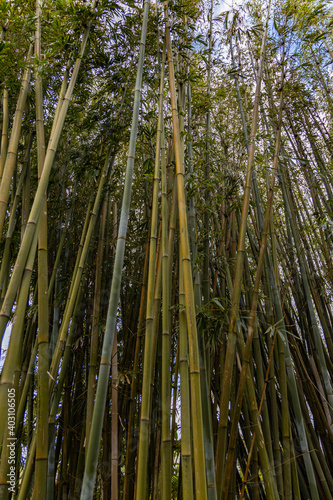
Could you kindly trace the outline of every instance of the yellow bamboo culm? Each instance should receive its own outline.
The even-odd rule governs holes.
[[[168,14],[168,2],[165,2],[165,31],[169,70],[169,82],[171,98],[173,134],[175,152],[176,172],[180,234],[180,240],[182,252],[182,260],[184,280],[186,311],[189,347],[190,373],[191,406],[193,433],[193,445],[195,486],[196,496],[197,500],[207,499],[206,473],[204,447],[202,410],[198,342],[192,273],[189,243],[189,239],[187,219],[187,211],[185,191],[184,172],[181,150],[181,143],[178,114],[173,59]]]

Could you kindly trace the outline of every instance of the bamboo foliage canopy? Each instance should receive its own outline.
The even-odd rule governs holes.
[[[13,0],[0,2],[0,238],[0,499],[206,500],[251,499],[333,499],[333,42],[332,3],[319,0],[238,0],[230,4],[218,0],[153,2],[132,0]]]

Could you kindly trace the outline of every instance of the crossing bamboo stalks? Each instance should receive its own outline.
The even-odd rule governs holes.
[[[257,311],[260,284],[263,267],[267,241],[271,210],[273,203],[274,191],[281,137],[281,129],[283,106],[284,70],[284,54],[283,52],[282,65],[282,78],[280,94],[279,114],[276,137],[275,150],[269,192],[262,236],[253,292],[251,309],[247,332],[247,338],[244,351],[242,370],[237,393],[235,409],[233,417],[227,456],[226,466],[226,472],[223,479],[222,493],[223,497],[227,497],[229,488],[231,469],[233,462],[238,431],[238,424],[241,410],[242,402],[245,386],[245,381],[249,367],[251,348]]]
[[[95,404],[91,429],[91,435],[94,438],[90,442],[88,450],[81,495],[82,500],[92,499],[93,494],[98,457],[99,445],[102,430],[104,409],[106,398],[110,368],[110,364],[114,335],[116,324],[117,310],[120,293],[121,277],[124,258],[125,246],[131,197],[133,169],[134,165],[136,141],[138,125],[138,117],[140,102],[142,74],[149,6],[149,2],[146,0],[144,6],[144,14],[142,27],[139,60],[137,70],[136,84],[128,158],[126,172],[123,201],[118,233],[117,243],[110,297],[102,351],[101,361],[98,379]]]
[[[198,329],[199,360],[200,366],[200,373],[202,392],[202,401],[203,423],[205,455],[207,470],[207,487],[208,499],[213,500],[216,498],[216,484],[215,471],[214,450],[210,406],[210,402],[208,374],[210,373],[209,365],[210,355],[210,350],[205,338],[204,332]],[[201,282],[199,268],[195,273],[195,285],[194,283],[195,304],[197,311],[202,304],[202,295],[205,305],[209,302],[210,290],[209,269],[207,276],[206,271],[207,264],[209,265],[209,238],[205,237],[204,241],[205,251],[203,267],[202,294],[201,291]],[[195,209],[195,205],[192,197],[189,202],[189,220],[190,248],[192,252],[191,259],[192,268],[194,273],[194,263],[197,253],[195,240],[196,236]],[[184,143],[185,129],[184,125],[185,105],[185,87],[182,82],[179,82],[179,89],[178,98],[180,114],[179,119],[179,125],[181,137],[182,151],[184,148]],[[206,132],[207,136],[205,160],[208,164],[206,163],[205,175],[207,175],[206,181],[209,182],[209,160],[210,156],[208,151],[209,143],[208,139],[210,127],[210,113],[209,109],[207,113]],[[188,152],[190,165],[188,171],[193,171],[191,144],[189,145]],[[206,229],[209,229],[209,218],[205,210],[205,219]],[[209,195],[209,191],[207,188],[205,193],[208,197],[205,202],[208,204]],[[191,105],[189,102],[188,109],[191,115]],[[189,116],[188,126],[190,126],[191,120],[191,116]]]
[[[55,349],[50,369],[50,372],[53,378],[56,379],[58,369],[63,349],[66,342],[66,338],[70,321],[76,301],[79,288],[89,249],[90,244],[93,234],[95,228],[96,220],[103,193],[105,183],[109,170],[112,172],[112,169],[115,158],[113,155],[110,159],[111,151],[108,150],[101,174],[99,184],[91,214],[87,219],[88,226],[81,252],[78,253],[77,258],[65,311]]]
[[[191,394],[191,408],[193,428],[194,464],[196,496],[198,500],[207,499],[206,471],[204,451],[203,432],[202,410],[198,342],[194,298],[188,230],[184,180],[184,173],[180,143],[180,137],[175,82],[172,50],[170,32],[168,17],[168,3],[165,1],[165,31],[169,68],[169,82],[171,98],[173,134],[175,151],[179,220],[182,252],[186,308],[189,343]]]
[[[42,211],[50,174],[57,148],[63,128],[70,101],[78,75],[81,62],[89,36],[91,22],[90,20],[84,31],[81,44],[79,57],[77,58],[67,90],[64,99],[55,128],[53,136],[51,135],[45,158],[43,169],[30,213],[28,222],[16,261],[14,269],[7,291],[0,314],[0,335],[2,336],[9,318],[11,309],[19,286],[26,261],[36,228],[37,222]],[[9,144],[7,158],[10,153],[10,158],[14,157],[10,150]],[[5,184],[10,182],[9,175],[6,174],[6,179]],[[96,1],[94,0],[92,7],[93,11],[96,5]],[[4,186],[5,172],[1,186]],[[0,205],[7,206],[7,203]]]
[[[7,408],[8,393],[8,389],[13,387],[15,370],[21,363],[21,358],[23,338],[25,313],[29,292],[29,286],[34,263],[37,246],[37,232],[36,234],[28,258],[22,282],[18,301],[18,305],[14,323],[12,329],[10,343],[6,360],[1,376],[1,402],[2,408]],[[0,494],[2,498],[6,499],[9,494],[7,482],[7,475],[9,467],[7,440],[8,426],[7,411],[2,411],[1,416],[0,427],[2,447],[0,475]]]
[[[131,387],[130,403],[128,423],[128,435],[126,453],[126,459],[125,472],[124,485],[123,500],[129,500],[131,492],[131,479],[133,482],[134,469],[133,465],[134,459],[134,447],[135,439],[134,435],[135,427],[134,423],[135,419],[135,401],[134,399],[136,395],[138,383],[137,377],[139,352],[141,335],[144,328],[147,287],[148,264],[149,254],[149,246],[147,242],[142,280],[142,284],[140,302],[140,308],[137,333],[133,366],[133,370],[134,374]]]
[[[236,327],[241,289],[241,285],[245,254],[245,240],[247,225],[247,221],[250,199],[251,183],[254,160],[255,146],[255,140],[258,123],[258,116],[260,93],[264,62],[269,18],[270,12],[270,3],[269,3],[264,34],[263,34],[259,67],[256,85],[256,90],[251,130],[249,152],[247,165],[246,178],[238,243],[237,257],[235,271],[234,284],[232,296],[231,315],[229,329],[229,333],[223,379],[223,385],[221,399],[221,412],[220,416],[216,462],[216,468],[220,471],[224,469],[224,457],[226,448],[227,436],[226,434],[229,404],[229,399],[231,387],[232,368],[235,356],[237,339],[236,331]],[[218,486],[218,498],[221,498],[222,490],[222,480],[223,476],[219,473]]]
[[[297,229],[289,201],[287,197],[287,193],[283,190],[287,215],[290,223],[297,252],[300,266],[302,274],[302,278],[306,300],[311,322],[311,332],[313,336],[313,340],[319,356],[322,374],[327,397],[330,407],[331,417],[333,414],[333,398],[332,387],[325,360],[323,347],[314,310],[308,278],[308,272],[301,248],[298,229]]]
[[[295,422],[305,468],[311,492],[314,498],[317,498],[317,493],[315,475],[310,455],[310,452],[306,435],[305,426],[301,408],[300,398],[298,393],[295,373],[291,356],[290,347],[288,342],[282,342],[282,346],[283,350],[287,376],[289,398],[295,415]],[[280,298],[280,294],[277,288],[277,284],[280,280],[279,276],[275,280],[275,274],[271,274],[270,277],[276,314],[276,323],[282,332],[286,332],[287,328],[282,310],[283,305]],[[285,163],[280,159],[278,172],[279,176],[279,182],[282,189],[283,198],[286,196],[284,183],[281,174],[281,170],[285,167]],[[268,123],[263,110],[264,124],[269,131]],[[273,260],[277,261],[277,256],[273,256]],[[297,473],[294,480],[297,482]],[[293,450],[291,447],[291,452],[293,455]]]

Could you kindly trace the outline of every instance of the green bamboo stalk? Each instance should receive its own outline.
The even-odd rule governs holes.
[[[284,492],[286,500],[292,500],[292,475],[291,462],[293,443],[292,445],[290,430],[290,416],[288,400],[287,373],[281,337],[278,335],[277,343],[278,347],[279,367],[279,382],[281,394],[281,403],[282,425],[282,435],[283,457],[283,468],[284,488]]]
[[[12,236],[13,236],[17,214],[17,210],[22,189],[25,179],[27,173],[30,153],[33,138],[33,134],[31,132],[26,136],[27,140],[23,163],[19,181],[17,185],[15,196],[11,208],[7,232],[5,240],[5,246],[2,258],[0,273],[0,289],[1,299],[3,299],[5,294],[7,282],[9,274],[10,265],[11,249]]]
[[[196,494],[198,500],[207,498],[206,472],[204,450],[203,429],[202,408],[199,361],[198,337],[196,323],[196,317],[190,253],[189,244],[189,236],[187,220],[187,211],[185,195],[184,176],[180,139],[179,122],[178,117],[174,70],[168,15],[168,1],[164,2],[165,8],[165,32],[169,66],[169,80],[171,99],[173,132],[175,151],[179,220],[182,252],[186,308],[189,342],[190,368],[191,390],[191,408],[193,428],[194,464]]]
[[[22,211],[21,222],[21,241],[22,241],[25,231],[27,225],[30,208],[31,204],[30,203],[30,195],[31,181],[30,176],[31,178],[30,172],[31,168],[30,167],[30,152],[27,151],[27,171],[24,180],[22,192],[22,208],[21,213]],[[13,187],[11,195],[11,205],[14,201],[14,194],[16,187],[17,169],[15,169],[13,179]],[[28,144],[28,134],[26,134],[25,139],[25,143]]]
[[[112,367],[111,371],[112,381],[112,416],[111,439],[111,500],[118,500],[118,457],[119,453],[118,448],[118,388],[117,375],[118,371],[117,348],[118,350],[117,341],[117,329],[114,335],[114,342],[112,354]]]
[[[162,254],[162,438],[161,461],[162,483],[162,499],[167,500],[171,499],[172,465],[171,434],[170,428],[171,398],[171,387],[170,382],[171,378],[170,363],[170,310],[169,260],[168,249],[168,211],[167,188],[165,148],[164,146],[165,142],[163,124],[162,119],[161,168],[162,222],[162,246],[161,250]],[[165,66],[165,45],[164,47],[162,65]]]
[[[76,277],[78,272],[84,247],[90,239],[87,237],[88,229],[90,226],[91,212],[93,207],[93,200],[95,204],[96,202],[96,195],[94,201],[92,192],[87,205],[86,215],[84,220],[84,224],[82,230],[79,245],[77,250],[75,263],[69,290],[64,313],[65,318],[68,310],[71,305],[71,299],[73,295],[73,291],[75,284]],[[57,264],[59,264],[60,254],[58,253],[56,260]],[[101,182],[104,182],[103,175],[102,175],[100,181],[99,186],[101,186]],[[102,174],[104,173],[102,169]]]
[[[22,343],[23,339],[25,313],[29,292],[29,287],[35,256],[37,245],[37,235],[36,233],[26,266],[23,278],[12,328],[10,341],[5,362],[2,371],[0,389],[0,400],[1,408],[5,409],[0,414],[0,441],[3,445],[2,448],[0,474],[0,496],[4,495],[4,499],[8,495],[7,472],[9,465],[7,458],[8,449],[6,439],[5,439],[8,427],[7,409],[8,389],[12,388],[14,383],[14,376],[17,365],[21,364]]]
[[[95,288],[91,330],[90,339],[89,369],[88,374],[87,400],[86,417],[86,430],[85,437],[86,441],[85,445],[86,451],[89,444],[90,432],[93,410],[96,382],[96,371],[98,359],[98,346],[100,317],[100,309],[101,287],[102,275],[103,255],[105,243],[105,229],[107,214],[107,200],[104,199],[100,223],[99,238],[97,250],[95,278]]]
[[[48,267],[47,244],[47,204],[45,195],[43,206],[41,217],[38,240],[38,380],[37,403],[36,444],[35,483],[34,485],[37,498],[46,498],[47,476],[48,444],[48,423],[49,401],[49,380],[48,376],[49,362],[49,325],[48,302]],[[37,65],[36,70],[35,86],[36,108],[36,126],[38,169],[38,178],[41,178],[45,157],[45,144],[43,114],[43,98],[42,79],[39,73],[40,69]],[[35,50],[35,57],[41,60],[41,27],[42,5],[41,0],[36,0],[36,17]]]
[[[48,475],[47,499],[52,500],[53,496],[53,489],[55,470],[54,440],[55,438],[55,420],[60,400],[68,369],[72,356],[72,347],[77,329],[78,319],[78,309],[81,304],[84,291],[83,285],[81,282],[78,292],[74,308],[72,320],[67,338],[62,361],[61,368],[57,381],[56,381],[50,373],[49,389],[51,395],[51,390],[53,391],[49,414],[49,444]]]
[[[202,404],[204,431],[204,437],[205,455],[207,470],[207,488],[208,498],[212,499],[216,499],[216,483],[215,470],[214,449],[212,425],[212,418],[210,409],[211,403],[208,385],[207,375],[208,369],[206,359],[209,355],[209,351],[205,345],[205,341],[203,333],[199,329],[198,334],[201,384],[202,390]],[[197,256],[196,233],[196,213],[194,195],[189,199],[189,216],[188,220],[189,228],[192,268],[195,275],[194,287],[195,289],[195,304],[197,309],[201,306],[202,300],[200,272],[198,266],[195,272],[195,263]],[[191,92],[191,86],[189,81],[188,86],[188,120],[187,127],[189,139],[187,144],[188,170],[189,174],[193,173],[192,129]],[[179,107],[182,108],[182,93],[179,91]],[[180,121],[180,131],[183,132]]]
[[[145,313],[146,303],[148,266],[149,252],[149,245],[147,242],[142,280],[142,286],[140,302],[140,307],[136,341],[133,368],[133,372],[134,374],[131,386],[130,404],[128,422],[128,436],[126,450],[125,472],[123,496],[123,500],[130,500],[131,490],[131,481],[134,474],[133,463],[134,433],[135,409],[135,398],[137,390],[138,380],[137,374],[138,370],[139,358],[140,341],[143,329],[144,329]]]
[[[155,348],[157,332],[154,310],[155,286],[155,276],[162,274],[156,273],[157,269],[158,210],[159,175],[162,133],[163,125],[163,100],[164,78],[165,52],[164,50],[160,74],[159,105],[156,141],[155,162],[151,216],[149,260],[147,296],[146,325],[145,344],[144,350],[142,394],[140,422],[139,447],[138,462],[137,485],[137,498],[146,498],[147,494],[147,473],[149,442],[149,430],[151,406],[153,371],[155,367]],[[162,474],[165,478],[167,464],[165,459],[167,458],[163,453]],[[163,488],[169,488],[170,484],[166,486],[163,481]],[[161,280],[156,278],[157,283]]]
[[[211,168],[210,163],[211,133],[211,119],[210,104],[209,102],[206,114],[206,127],[205,132],[206,136],[205,143],[205,180],[206,186],[204,195],[206,207],[204,214],[203,226],[205,233],[204,242],[203,240],[204,249],[203,272],[202,285],[204,301],[204,304],[208,304],[210,297],[209,262],[210,245],[209,244],[209,212],[208,208],[210,200],[210,190],[208,186],[210,177],[210,172]],[[212,37],[213,15],[213,0],[211,0],[209,10],[208,50],[207,75],[207,97],[210,97],[211,85],[211,69],[212,47]]]
[[[111,370],[112,384],[111,399],[112,403],[111,428],[111,500],[118,500],[118,425],[118,358],[117,329],[116,327],[114,335],[114,341],[112,353]],[[114,203],[113,208],[113,241],[116,241],[117,237],[117,203]]]
[[[99,447],[102,429],[104,409],[106,398],[110,368],[110,362],[112,350],[120,292],[121,278],[124,256],[127,229],[131,196],[133,170],[134,164],[140,100],[143,64],[149,7],[149,1],[145,0],[142,28],[139,60],[138,64],[135,95],[128,157],[121,216],[119,225],[118,236],[108,311],[101,359],[91,431],[93,438],[90,442],[86,463],[81,496],[81,500],[87,500],[91,499],[93,495],[97,464]]]
[[[3,97],[3,104],[2,111],[3,115],[2,132],[1,138],[0,161],[0,185],[2,179],[3,171],[6,159],[8,146],[8,137],[9,123],[8,100],[8,88],[4,86]]]
[[[21,390],[21,394],[19,400],[18,408],[16,416],[16,429],[15,431],[17,436],[17,434],[20,426],[22,422],[23,417],[27,401],[27,397],[32,378],[35,360],[37,353],[38,345],[37,338],[34,343],[29,362],[27,373],[25,378],[23,387]]]
[[[182,476],[182,492],[184,500],[191,500],[194,498],[193,485],[193,465],[191,438],[191,421],[190,406],[189,375],[188,352],[187,332],[185,296],[182,261],[181,248],[180,246],[179,269],[179,362],[181,402],[181,454]]]
[[[317,350],[320,361],[321,371],[328,400],[330,407],[331,416],[333,416],[333,393],[325,359],[323,346],[314,310],[309,283],[307,266],[304,260],[303,253],[301,248],[299,234],[292,211],[287,195],[283,181],[282,187],[287,216],[290,223],[296,248],[299,262],[301,270],[302,278],[306,300],[311,322],[311,331],[314,343]]]

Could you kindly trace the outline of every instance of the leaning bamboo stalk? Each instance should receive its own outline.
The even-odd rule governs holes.
[[[333,416],[333,391],[325,359],[323,345],[318,326],[313,305],[310,288],[308,274],[308,269],[304,259],[303,252],[301,248],[299,232],[295,223],[295,219],[293,215],[294,210],[291,198],[289,201],[288,197],[283,179],[283,171],[281,177],[281,183],[286,211],[287,216],[290,223],[293,236],[296,248],[301,271],[304,290],[311,323],[311,334],[320,359],[321,371],[328,400],[330,407],[330,412]]]
[[[100,440],[102,431],[104,408],[107,394],[110,365],[114,335],[116,324],[117,311],[120,294],[121,277],[123,265],[127,230],[132,188],[132,180],[134,164],[140,102],[143,65],[147,27],[149,6],[149,1],[145,0],[142,27],[139,59],[137,73],[130,140],[129,150],[127,164],[122,208],[118,232],[118,236],[111,289],[101,359],[91,431],[93,438],[90,442],[88,450],[83,482],[81,496],[81,500],[90,500],[93,495],[96,473]]]
[[[190,369],[191,389],[191,406],[193,429],[194,465],[196,493],[198,500],[207,498],[206,470],[205,463],[203,431],[202,407],[201,394],[198,339],[197,331],[191,263],[189,244],[189,236],[187,220],[187,211],[185,195],[184,172],[182,158],[175,82],[173,59],[168,14],[168,1],[165,2],[165,32],[169,66],[169,80],[172,110],[172,121],[175,152],[179,220],[182,252],[186,306],[186,310],[189,342]]]
[[[7,431],[7,417],[8,413],[3,409],[7,408],[8,393],[8,389],[12,387],[14,382],[14,376],[16,368],[19,363],[19,357],[21,356],[23,339],[25,312],[29,291],[30,278],[32,273],[37,245],[37,235],[36,233],[26,266],[18,301],[17,307],[12,329],[10,343],[1,376],[0,395],[0,401],[1,407],[4,411],[0,411],[0,443],[3,443],[1,459],[0,478],[0,496],[5,495],[7,490],[7,468],[9,468],[8,460],[6,459],[8,450],[5,439]]]
[[[76,274],[74,269],[73,277],[65,310],[54,353],[50,369],[50,373],[55,380],[58,369],[62,353],[66,340],[68,328],[75,304],[83,273],[91,241],[95,227],[98,212],[102,197],[103,190],[109,169],[112,168],[115,157],[113,156],[110,162],[110,150],[107,154],[101,174],[99,184],[94,203],[92,212],[90,215],[89,222],[86,235],[82,249],[76,260]]]
[[[288,342],[282,342],[284,354],[286,370],[288,382],[288,392],[295,416],[294,420],[298,435],[308,481],[313,498],[317,498],[318,493],[317,491],[316,480],[306,435],[305,424],[302,413],[299,393],[298,393],[294,367],[291,357],[290,347]],[[286,327],[279,293],[277,288],[277,284],[280,280],[276,280],[274,273],[271,276],[271,283],[276,313],[277,322],[282,332],[286,332]],[[283,197],[286,197],[285,189],[284,176],[281,176],[281,167],[284,168],[286,166],[280,161],[281,164],[279,170],[279,179],[282,190]],[[269,129],[264,110],[262,110],[266,128],[269,134]],[[297,475],[295,471],[295,467],[294,466],[292,472],[296,482],[297,480]],[[291,448],[291,452],[293,455],[293,448]],[[277,260],[276,255],[273,259]]]
[[[294,366],[292,362],[289,344],[288,342],[282,342],[282,346],[288,382],[288,391],[295,416],[295,422],[299,439],[307,476],[313,498],[317,498],[316,482],[313,467],[309,453],[309,448],[305,431],[305,425],[302,413],[299,394],[297,388]],[[272,274],[271,279],[273,295],[276,312],[276,318],[279,328],[282,332],[286,332],[286,327],[282,310],[282,306],[274,274]]]
[[[36,229],[37,222],[43,209],[43,203],[46,193],[49,179],[57,148],[63,128],[70,101],[78,75],[81,62],[89,36],[91,23],[90,20],[84,31],[81,44],[79,56],[76,61],[72,74],[55,128],[53,137],[51,136],[45,158],[43,170],[31,210],[26,230],[24,235],[11,279],[7,291],[0,314],[0,337],[4,333],[21,279],[29,251]],[[95,9],[96,4],[96,0],[93,1],[92,9]],[[10,153],[10,145],[9,147],[8,154]]]
[[[147,292],[146,327],[143,368],[142,398],[141,405],[139,445],[137,484],[137,498],[146,498],[147,492],[147,473],[149,442],[149,431],[150,417],[152,380],[155,363],[154,347],[156,343],[157,328],[154,328],[157,323],[153,318],[157,316],[154,314],[155,280],[155,272],[157,264],[158,214],[159,171],[160,167],[161,142],[163,123],[163,100],[164,78],[165,53],[164,51],[160,74],[159,104],[158,119],[156,142],[155,161],[151,218],[148,277]],[[166,464],[163,460],[163,468]]]
[[[55,437],[55,420],[62,392],[72,355],[72,346],[77,328],[77,311],[82,302],[84,288],[81,282],[77,296],[72,320],[67,338],[62,361],[61,368],[55,387],[53,385],[55,381],[50,373],[49,390],[53,389],[52,399],[49,414],[49,447],[48,470],[48,476],[47,499],[52,500],[54,483],[55,467],[54,441]]]
[[[239,231],[238,248],[236,262],[233,292],[232,295],[231,314],[225,366],[224,370],[222,394],[221,397],[221,410],[218,433],[218,440],[216,462],[216,466],[217,470],[223,470],[224,466],[224,457],[226,448],[227,434],[227,424],[229,409],[229,400],[231,388],[232,367],[233,365],[236,351],[237,337],[236,328],[241,290],[241,285],[245,255],[245,241],[247,226],[247,220],[250,200],[252,173],[254,164],[255,140],[258,124],[258,116],[261,84],[263,71],[269,18],[270,12],[270,1],[269,3],[265,28],[263,35],[262,42],[259,69],[256,85],[256,90],[253,114],[248,158],[241,219]],[[222,474],[219,474],[218,489],[218,498],[221,498],[222,490]]]
[[[24,71],[20,92],[15,113],[10,140],[9,141],[8,149],[5,163],[3,167],[3,172],[0,187],[0,239],[2,233],[7,207],[9,196],[10,186],[15,168],[20,135],[23,115],[28,93],[31,74],[31,69],[30,65],[33,52],[33,46],[31,43],[27,56],[26,67]]]
[[[5,242],[5,247],[3,253],[0,272],[0,288],[1,300],[4,296],[6,291],[6,286],[9,274],[10,264],[12,236],[14,232],[18,206],[22,189],[25,179],[27,173],[30,153],[33,137],[32,131],[26,137],[27,139],[26,146],[22,168],[18,184],[17,183],[15,196],[11,207],[10,214]]]
[[[0,183],[1,183],[3,172],[7,154],[8,142],[9,117],[8,106],[8,88],[4,86],[3,97],[3,105],[2,110],[3,114],[2,133],[1,138],[0,161]]]
[[[88,240],[87,235],[89,226],[90,226],[91,213],[93,207],[96,206],[96,200],[98,197],[98,191],[94,201],[93,198],[93,192],[88,201],[86,213],[82,230],[80,240],[77,251],[75,263],[66,303],[64,312],[63,317],[65,318],[69,307],[71,307],[71,300],[75,283],[76,278],[80,264],[83,251]],[[57,265],[59,264],[60,254],[58,253],[56,260]],[[100,179],[100,183],[104,182],[103,175],[103,169],[102,171],[102,175]],[[54,270],[54,280],[55,278],[55,268]],[[52,278],[51,276],[50,285],[52,282]]]
[[[115,329],[111,365],[112,388],[111,393],[112,408],[111,423],[111,500],[117,500],[118,498],[118,446],[118,379],[117,381],[118,373],[118,355],[117,332],[117,328]],[[113,208],[113,241],[116,241],[117,235],[117,203],[114,203]]]

